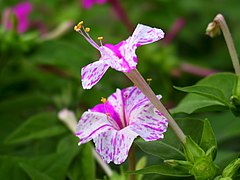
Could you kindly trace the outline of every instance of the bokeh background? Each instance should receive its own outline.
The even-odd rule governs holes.
[[[4,0],[0,3],[0,15],[1,19],[0,30],[0,179],[46,179],[50,178],[55,179],[93,179],[98,178],[103,179],[104,174],[100,167],[96,164],[91,154],[91,143],[78,147],[76,138],[64,124],[60,122],[57,115],[60,110],[67,108],[75,112],[78,120],[84,111],[100,102],[101,97],[107,97],[118,88],[124,88],[133,85],[122,73],[109,69],[99,83],[90,90],[83,90],[80,78],[80,71],[82,67],[98,59],[100,53],[95,49],[80,35],[73,30],[73,26],[83,19],[84,25],[91,28],[90,36],[97,41],[97,36],[104,36],[103,43],[115,44],[129,37],[135,26],[139,23],[163,29],[166,34],[165,39],[155,43],[138,48],[137,53],[139,62],[138,68],[144,78],[152,78],[150,85],[156,94],[161,94],[163,103],[170,109],[176,106],[185,94],[176,90],[172,86],[189,86],[206,76],[218,72],[233,72],[231,61],[223,37],[219,36],[213,39],[205,35],[205,31],[208,24],[219,13],[223,14],[230,28],[238,53],[240,49],[240,2],[236,0],[184,0],[180,1],[170,0],[140,0],[136,1],[110,0],[101,4],[93,3],[91,7],[84,7],[83,2],[78,0],[54,0],[48,1],[36,0],[28,1]],[[231,151],[238,153],[239,149],[238,127],[230,122],[226,127],[222,122],[233,116],[227,112],[223,114],[217,113],[208,115],[213,124],[213,128],[219,138],[219,147],[231,146]],[[150,156],[148,163],[153,164],[162,161]],[[145,178],[159,179],[157,175],[150,175]],[[110,165],[119,173],[119,166]],[[26,29],[18,29],[21,22]],[[138,158],[144,153],[138,149]],[[26,3],[20,8],[16,6]],[[224,157],[218,160],[223,161]],[[20,15],[16,15],[17,10]]]

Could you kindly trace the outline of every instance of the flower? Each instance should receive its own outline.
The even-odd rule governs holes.
[[[92,63],[82,68],[81,72],[82,84],[84,89],[89,89],[97,83],[102,77],[109,67],[113,68],[113,69],[127,73],[131,73],[131,70],[135,69],[137,64],[137,57],[135,53],[137,47],[143,45],[151,43],[156,41],[164,37],[164,32],[160,29],[150,27],[142,24],[138,24],[132,35],[127,39],[115,45],[109,44],[102,45],[102,37],[99,37],[100,42],[100,46],[92,40],[89,34],[90,28],[85,28],[84,30],[83,24],[83,20],[73,28],[78,32],[94,47],[100,51],[101,56],[99,60]]]
[[[107,0],[82,0],[82,6],[86,9],[88,9],[92,7],[94,3],[101,4],[103,4],[107,2]]]
[[[11,13],[13,13],[15,14],[18,21],[17,30],[19,33],[23,33],[23,32],[27,31],[30,25],[30,21],[29,21],[28,17],[32,10],[32,4],[29,2],[21,2],[14,6],[15,7],[5,9],[3,15],[4,18],[3,19],[4,22],[3,22],[8,30],[12,29],[12,22],[10,21],[10,17]]]
[[[167,119],[156,109],[154,107],[145,95],[136,87],[129,87],[122,90],[117,89],[115,93],[108,97],[108,99],[102,98],[102,104],[99,104],[85,112],[83,114],[77,125],[76,134],[80,139],[79,144],[80,145],[92,140],[94,141],[96,150],[104,161],[108,163],[112,161],[116,164],[120,164],[126,160],[130,148],[134,140],[137,136],[141,136],[146,141],[152,141],[162,139],[164,135],[163,134],[167,129],[168,123]],[[157,96],[159,100],[162,96]]]
[[[68,110],[68,109],[65,108],[61,110],[58,114],[58,118],[65,124],[66,124],[67,128],[68,126],[70,130],[75,133],[75,129],[77,122],[76,117],[73,111]]]

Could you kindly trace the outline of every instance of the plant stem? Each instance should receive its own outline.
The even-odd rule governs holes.
[[[134,144],[133,144],[129,151],[128,157],[129,165],[129,169],[128,167],[129,171],[133,172],[131,171],[135,171],[135,148]],[[135,180],[135,174],[130,174],[129,176],[129,180]]]
[[[185,144],[186,140],[186,136],[175,121],[172,117],[167,110],[160,101],[159,101],[154,93],[147,83],[138,71],[136,68],[129,73],[125,73],[126,76],[137,86],[150,101],[160,112],[164,114],[164,115],[168,120],[170,126],[173,130],[176,135],[183,144]]]
[[[240,67],[238,58],[237,54],[232,38],[231,34],[224,18],[222,14],[218,14],[214,19],[214,22],[218,24],[220,27],[222,31],[228,48],[232,61],[235,72],[238,75],[240,75]]]
[[[127,27],[128,31],[132,33],[134,29],[134,28],[130,20],[125,11],[121,5],[119,1],[120,0],[108,0],[108,1],[112,6],[112,7],[115,11],[117,15],[124,25]]]

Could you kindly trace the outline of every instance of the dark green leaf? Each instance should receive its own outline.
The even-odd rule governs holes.
[[[0,113],[17,113],[28,110],[28,111],[35,108],[43,107],[50,103],[50,101],[48,97],[42,94],[36,93],[34,94],[26,94],[14,97],[15,98],[8,99],[1,102],[0,103]]]
[[[229,105],[230,101],[230,96],[231,98],[233,88],[236,82],[236,75],[231,73],[219,73],[207,77],[198,82],[196,85],[198,89],[193,91],[193,89],[191,89],[191,91],[196,93],[197,92],[198,94],[190,93],[186,95],[177,107],[171,110],[172,113],[185,113],[190,114],[197,111],[213,111],[217,109],[227,109],[230,107],[226,107],[225,100],[227,100]],[[205,92],[204,93],[202,92],[204,88],[202,87],[205,87]],[[203,95],[199,95],[200,91]],[[208,88],[206,88],[207,85]]]
[[[46,174],[43,173],[38,171],[39,170],[35,169],[32,167],[24,163],[20,163],[20,165],[25,171],[29,176],[31,179],[32,180],[44,180],[42,179],[47,180],[55,180],[53,179]]]
[[[81,145],[81,150],[80,152],[74,161],[71,165],[69,171],[69,175],[70,179],[75,180],[83,180],[87,179],[92,180],[96,179],[95,176],[95,163],[94,158],[92,152],[92,147],[91,143],[86,143],[88,144]]]
[[[6,143],[12,144],[19,143],[24,143],[32,140],[37,139],[45,138],[59,135],[67,131],[67,129],[59,122],[56,114],[54,113],[40,113],[42,114],[38,114],[31,117],[25,122],[16,130],[6,138]]]
[[[66,179],[69,167],[73,159],[77,154],[79,152],[76,144],[76,140],[74,136],[73,135],[65,137],[63,140],[61,140],[57,149],[57,153],[49,155],[36,157],[32,158],[28,160],[24,163],[23,167],[30,176],[34,174],[35,175],[39,175],[39,173],[46,175],[51,178],[54,179],[62,180]],[[31,167],[31,169],[28,168]]]
[[[219,144],[223,142],[224,141],[229,140],[232,138],[239,137],[240,135],[239,126],[240,128],[240,119],[234,116],[233,115],[231,112],[227,111],[223,112],[220,112],[214,113],[207,115],[208,118],[211,123],[211,124],[217,140]]]
[[[135,170],[135,174],[153,174],[153,173],[169,176],[183,177],[187,177],[191,176],[186,169],[175,168],[167,164],[163,164],[159,165],[156,165],[147,167],[143,169],[136,171]]]
[[[222,91],[214,87],[203,85],[192,85],[194,86],[182,87],[184,88],[178,87],[174,87],[177,89],[181,91],[183,91],[189,93],[193,93],[204,96],[210,99],[219,101],[224,106],[229,106],[229,99],[227,99],[224,95]]]
[[[22,180],[27,180],[28,178],[26,173],[19,167],[19,163],[23,161],[23,160],[24,159],[15,157],[9,156],[1,156],[0,159],[0,178],[4,180],[4,179],[9,180],[17,180],[15,179]]]
[[[178,149],[177,148],[166,143],[161,141],[153,141],[147,142],[141,139],[139,139],[135,141],[138,146],[145,152],[152,155],[159,157],[164,160],[167,159],[185,159],[184,156],[184,154]]]

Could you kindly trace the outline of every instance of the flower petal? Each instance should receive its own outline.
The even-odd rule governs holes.
[[[108,106],[106,106],[108,112],[109,110],[111,115],[112,114],[114,113],[111,113],[111,110],[112,109],[115,111],[114,114],[114,119],[119,126],[121,128],[126,127],[128,123],[125,114],[125,104],[124,97],[121,90],[119,89],[117,89],[115,93],[108,97],[106,105],[107,104]],[[110,110],[109,106],[111,108]]]
[[[150,27],[145,25],[140,24],[139,23],[133,33],[133,34],[131,38],[130,44],[135,44],[133,45],[139,46],[151,43],[159,40],[163,38],[164,37],[164,33],[161,29],[155,28]]]
[[[101,46],[99,49],[101,53],[101,60],[106,61],[109,66],[114,69],[118,71],[126,72],[130,72],[132,68],[129,66],[129,62],[126,59],[125,54],[121,54],[120,48],[123,47],[125,43],[127,42],[123,41],[116,45],[108,44],[104,45],[106,46]]]
[[[114,129],[114,123],[112,123],[111,119],[105,114],[100,113],[96,112],[89,112],[89,111],[84,113],[78,123],[76,131],[76,136],[78,136],[80,138],[79,145],[87,142],[98,136],[98,134],[102,133],[106,131],[110,131]]]
[[[116,164],[120,164],[124,162],[126,159],[128,155],[129,150],[134,140],[137,136],[137,134],[133,132],[127,127],[119,131],[114,130],[110,131],[107,131],[100,134],[95,138],[93,139],[95,144],[96,150],[103,159],[104,161],[108,163],[112,161]]]
[[[82,80],[82,85],[84,89],[89,89],[93,86],[98,82],[99,82],[102,77],[109,67],[109,65],[105,62],[101,60],[100,60],[86,66],[82,68],[81,72]]]
[[[130,129],[135,132],[139,135],[146,141],[151,141],[161,139],[164,137],[163,133],[166,132],[168,126],[168,122],[164,115],[157,110],[156,110],[152,104],[145,104],[145,105],[144,109],[140,109],[142,110],[137,112],[139,113],[131,113],[131,116],[128,118],[132,119],[129,126]]]

